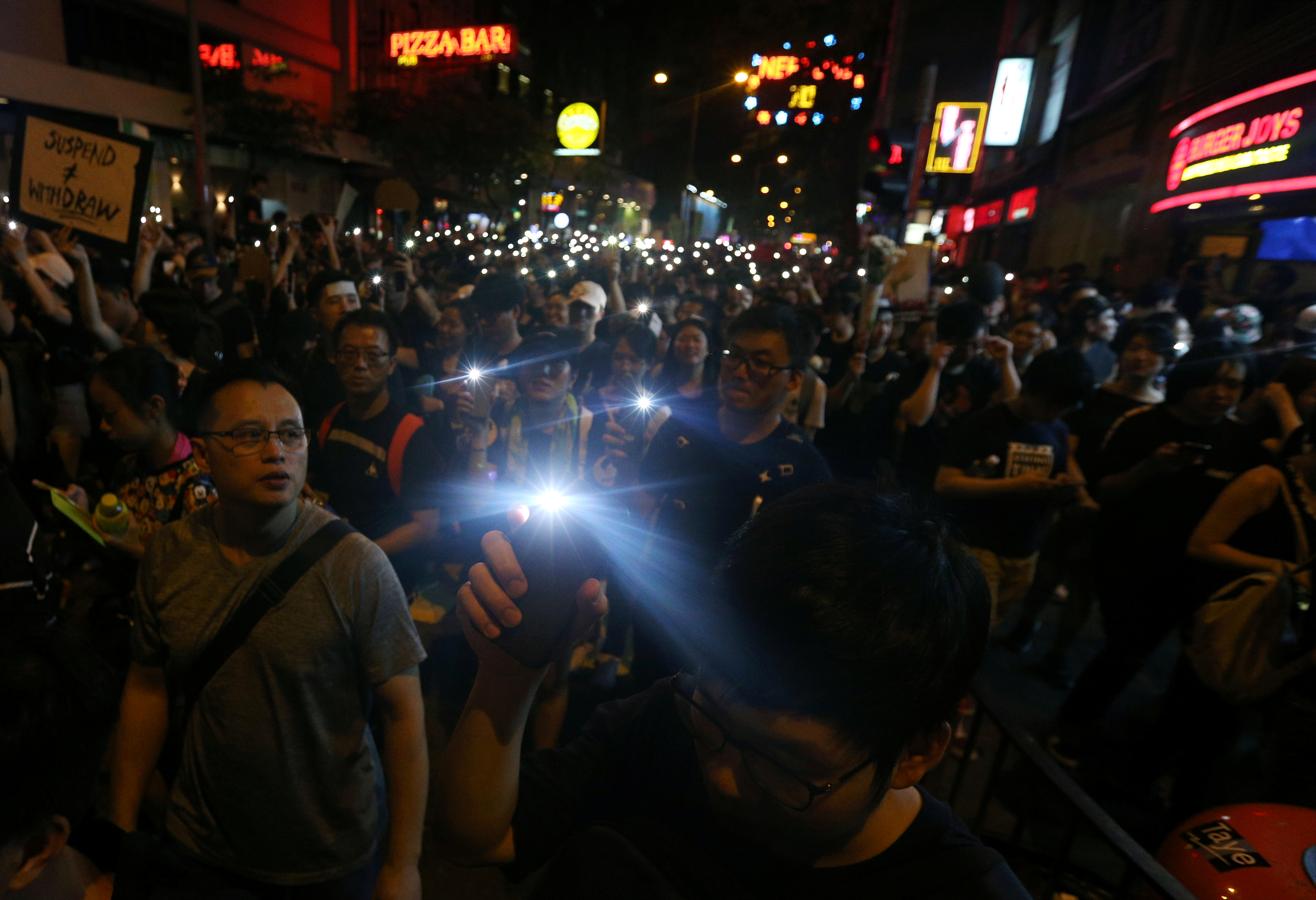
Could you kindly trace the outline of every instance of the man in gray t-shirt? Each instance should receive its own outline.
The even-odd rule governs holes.
[[[404,594],[386,557],[373,542],[354,532],[313,565],[262,619],[206,685],[190,717],[165,819],[168,836],[186,855],[252,885],[309,887],[317,896],[419,898],[418,858],[426,792],[427,763],[417,665],[425,656],[408,614]],[[214,478],[220,502],[161,531],[150,545],[140,570],[132,637],[132,665],[123,696],[112,771],[111,815],[120,828],[134,829],[144,787],[159,755],[166,727],[169,694],[253,588],[333,516],[299,498],[306,471],[306,433],[296,401],[272,372],[249,365],[208,389],[202,404],[198,459]],[[372,705],[378,705],[381,747],[377,752],[367,724]],[[383,782],[387,782],[388,822],[381,817]]]

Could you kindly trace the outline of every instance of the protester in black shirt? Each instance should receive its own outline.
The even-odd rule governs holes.
[[[1086,497],[1081,471],[1070,461],[1068,431],[1061,417],[1082,403],[1091,390],[1091,371],[1078,351],[1052,350],[1039,355],[1026,372],[1020,396],[967,417],[952,436],[936,478],[935,491],[944,498],[969,547],[982,568],[992,596],[994,623],[1027,594],[1031,585],[1043,536],[1056,508]]]
[[[525,576],[502,534],[485,536],[485,558],[460,592],[462,624],[480,662],[476,682],[440,766],[438,823],[449,854],[468,862],[507,864],[523,874],[548,864],[539,896],[578,896],[604,889],[618,896],[747,897],[1025,898],[1027,894],[1001,859],[981,845],[917,783],[940,760],[950,740],[949,717],[983,655],[989,612],[985,587],[971,559],[937,526],[895,501],[843,486],[818,486],[769,506],[732,540],[720,568],[720,591],[700,599],[688,622],[699,636],[694,668],[620,704],[600,708],[579,740],[521,763],[519,750],[531,699],[545,671],[525,668],[490,641],[520,621]],[[576,594],[578,638],[608,607],[598,581],[589,579]],[[801,532],[811,535],[811,553],[795,553]]]
[[[188,252],[185,274],[189,289],[206,314],[216,321],[222,331],[224,359],[228,361],[253,358],[257,353],[256,333],[251,314],[239,298],[226,294],[220,283],[220,264],[213,254],[203,246]]]
[[[1082,299],[1077,302],[1070,314],[1070,333],[1073,337],[1073,345],[1082,352],[1094,374],[1094,385],[1104,384],[1114,372],[1118,359],[1116,352],[1111,349],[1110,342],[1116,337],[1118,322],[1115,312],[1104,298],[1096,296]]]
[[[906,486],[917,493],[930,492],[948,432],[957,420],[994,402],[1011,399],[1018,394],[1020,382],[1011,357],[1012,347],[1007,339],[987,335],[987,322],[980,306],[964,300],[942,308],[936,319],[937,344],[932,348],[927,362],[909,368],[893,386],[893,400],[897,401],[895,416],[900,445],[896,464]],[[991,359],[982,357],[985,348]]]
[[[339,320],[347,314],[361,308],[361,301],[354,283],[348,274],[337,270],[330,269],[319,272],[309,283],[306,296],[307,312],[316,327],[316,344],[306,355],[300,367],[300,402],[308,422],[319,423],[331,407],[344,400],[343,387],[334,366],[332,340]]]
[[[1106,645],[1085,670],[1060,712],[1056,732],[1048,742],[1058,759],[1071,764],[1078,761],[1104,713],[1164,637],[1204,598],[1203,585],[1184,560],[1188,538],[1219,492],[1238,475],[1262,461],[1261,449],[1242,425],[1228,418],[1241,399],[1248,377],[1248,359],[1237,345],[1227,342],[1201,342],[1168,374],[1165,404],[1137,409],[1118,421],[1109,432],[1090,478],[1102,507],[1095,548],[1098,560],[1096,584],[1106,635]]]
[[[334,330],[334,358],[347,400],[331,409],[318,425],[312,467],[312,485],[326,493],[331,506],[387,554],[405,590],[412,590],[425,572],[439,524],[438,482],[445,466],[428,428],[418,416],[407,412],[391,397],[387,382],[396,367],[397,332],[385,314],[376,310],[357,310],[341,317]]]
[[[718,374],[717,360],[712,356],[714,345],[711,330],[706,321],[698,318],[690,318],[679,322],[671,331],[672,337],[665,360],[656,370],[654,376],[654,387],[656,395],[672,408],[674,415],[690,419],[707,419],[716,410],[718,402],[716,386]]]

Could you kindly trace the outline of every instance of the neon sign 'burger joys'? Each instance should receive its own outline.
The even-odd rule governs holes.
[[[1151,213],[1212,201],[1316,188],[1316,126],[1307,127],[1305,113],[1316,101],[1316,69],[1263,85],[1212,104],[1184,118],[1169,133],[1173,142],[1163,184],[1168,195],[1151,205]]]
[[[1182,182],[1218,173],[1286,160],[1290,148],[1288,144],[1265,147],[1260,146],[1293,137],[1300,130],[1303,109],[1300,105],[1282,111],[1252,118],[1249,122],[1238,122],[1194,138],[1182,137],[1176,146],[1167,175],[1166,190],[1176,190]],[[1240,153],[1232,153],[1242,148],[1258,148]]]

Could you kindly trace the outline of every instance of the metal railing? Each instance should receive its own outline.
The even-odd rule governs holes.
[[[977,835],[1004,855],[1033,895],[1047,899],[1067,895],[1093,900],[1133,897],[1161,897],[1173,900],[1194,900],[1194,895],[1178,881],[1057,764],[1031,733],[1016,725],[998,711],[1005,707],[981,677],[972,688],[978,707],[968,726],[967,740],[929,782],[929,789],[946,801]]]

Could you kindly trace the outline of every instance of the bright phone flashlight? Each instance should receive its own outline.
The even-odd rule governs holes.
[[[634,405],[637,411],[642,412],[649,412],[652,408],[654,404],[653,396],[645,392],[640,392],[636,397],[634,401]]]
[[[382,276],[377,274],[371,278],[372,284],[377,285],[382,284]]]
[[[650,313],[650,307],[648,303],[641,302],[636,305],[635,312],[639,315],[644,315]]]
[[[532,503],[534,507],[551,514],[559,512],[566,508],[569,503],[569,498],[559,490],[555,488],[548,488],[533,496]]]
[[[478,382],[482,378],[484,374],[480,368],[476,367],[471,367],[467,372],[467,379],[472,382]]]

